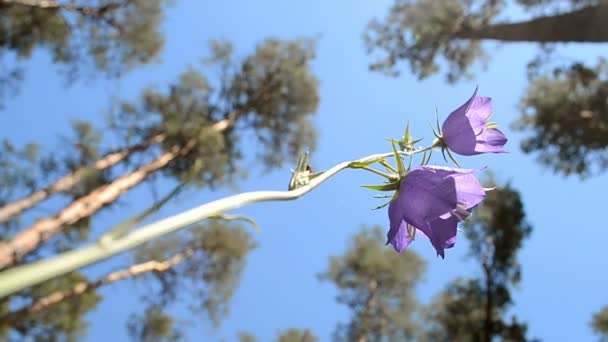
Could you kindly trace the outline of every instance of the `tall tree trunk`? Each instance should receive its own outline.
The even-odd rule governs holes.
[[[466,28],[455,34],[455,38],[483,40],[482,39],[516,42],[537,42],[544,43],[567,42],[608,42],[608,1],[603,0],[600,4],[586,7],[562,14],[538,17],[524,22],[497,24],[491,25],[477,29]]]
[[[493,281],[492,279],[491,268],[485,261],[483,266],[486,279],[486,292],[484,330],[484,342],[491,342],[494,334],[494,328],[493,319],[494,321],[493,313],[494,309],[493,296]]]
[[[111,182],[73,201],[54,216],[42,219],[19,233],[11,240],[0,245],[0,269],[8,267],[19,261],[26,255],[36,249],[47,240],[61,232],[66,227],[92,215],[143,181],[150,175],[164,168],[172,161],[178,157],[188,153],[194,146],[194,140],[183,146],[175,146],[168,151],[163,153],[154,160],[130,173],[122,176]],[[215,123],[212,128],[218,131],[223,131],[232,126],[236,116],[228,118]]]
[[[177,265],[183,261],[191,257],[194,253],[194,249],[186,249],[163,261],[149,261],[134,265],[125,269],[110,273],[94,282],[86,282],[78,283],[70,289],[65,291],[58,291],[50,294],[22,308],[0,316],[0,324],[5,324],[10,326],[19,324],[23,319],[48,309],[55,305],[64,301],[94,290],[102,286],[114,283],[129,278],[140,276],[152,272],[162,273]]]
[[[47,199],[51,196],[57,193],[69,190],[81,181],[82,176],[87,168],[81,168],[65,176],[49,185],[30,194],[25,197],[18,199],[0,207],[0,224],[8,221],[13,217],[26,210]],[[130,147],[109,153],[94,163],[91,168],[95,170],[101,171],[111,167],[121,162],[136,152],[144,150],[153,145],[161,142],[165,139],[165,134],[158,134],[140,143]]]

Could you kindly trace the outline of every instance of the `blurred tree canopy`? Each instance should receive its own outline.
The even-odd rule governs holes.
[[[527,325],[513,316],[508,319],[504,317],[513,300],[510,292],[521,280],[521,267],[518,261],[517,254],[532,230],[525,217],[525,212],[518,192],[508,184],[489,192],[485,201],[477,208],[472,217],[462,228],[470,246],[469,258],[480,266],[481,274],[479,278],[458,278],[449,283],[444,291],[438,293],[430,304],[424,305],[417,302],[414,291],[424,272],[425,263],[415,252],[408,250],[400,254],[385,246],[384,230],[380,227],[365,228],[353,237],[347,250],[343,255],[331,258],[327,270],[320,276],[320,280],[331,281],[338,289],[338,302],[347,306],[351,313],[351,320],[346,324],[339,324],[334,334],[334,341],[382,342],[388,341],[492,341],[496,339],[506,341],[528,341]]]
[[[334,334],[334,341],[380,342],[385,341],[402,341],[415,340],[420,328],[416,315],[419,305],[415,297],[414,290],[425,270],[425,263],[417,254],[408,250],[400,254],[385,246],[385,237],[382,227],[365,228],[353,237],[347,250],[343,255],[330,258],[328,269],[319,276],[321,280],[332,282],[338,289],[337,302],[347,306],[351,312],[351,319],[347,324],[339,324]]]
[[[450,283],[443,292],[436,296],[434,303],[427,308],[425,321],[429,323],[421,340],[436,341],[492,341],[496,339],[507,341],[527,341],[526,335],[527,325],[517,320],[515,316],[508,320],[504,318],[506,311],[513,302],[511,291],[521,280],[521,267],[517,259],[518,252],[526,238],[530,235],[532,228],[526,221],[524,209],[519,193],[508,184],[489,192],[487,197],[474,212],[471,220],[465,223],[463,230],[470,244],[469,257],[480,266],[481,274],[479,278],[457,279]]]
[[[236,184],[247,175],[242,162],[244,158],[256,158],[260,167],[256,172],[272,170],[290,161],[303,149],[315,149],[317,132],[311,122],[319,101],[317,80],[309,65],[315,55],[315,42],[307,39],[283,40],[268,38],[261,41],[250,54],[235,56],[233,45],[226,41],[213,41],[201,64],[187,68],[169,86],[144,89],[138,99],[125,99],[111,103],[106,125],[95,125],[83,119],[73,120],[71,133],[63,135],[55,146],[34,141],[21,147],[5,139],[0,146],[0,270],[31,262],[95,241],[111,227],[96,219],[100,213],[120,206],[121,212],[140,221],[149,218],[165,204],[186,192]],[[145,305],[141,312],[133,312],[125,327],[133,341],[181,341],[187,320],[173,315],[172,310],[186,302],[193,315],[188,319],[205,318],[211,328],[218,325],[229,311],[230,300],[237,287],[248,254],[256,245],[248,229],[228,220],[212,219],[170,237],[150,243],[131,253],[132,263],[98,278],[91,277],[86,270],[69,274],[25,290],[0,302],[0,340],[75,341],[87,336],[87,316],[103,298],[101,288],[130,280],[141,280],[146,289],[139,299]],[[75,71],[87,64],[114,77],[154,58],[161,51],[163,38],[159,29],[166,1],[140,0],[63,2],[40,0],[1,0],[0,5],[0,49],[13,71],[27,66],[24,62],[37,48],[48,50],[56,64]],[[153,194],[143,211],[129,213],[121,199],[132,190],[148,184]],[[175,187],[171,190],[161,188],[157,180]]]
[[[596,65],[586,65],[582,62],[559,56],[556,43],[608,43],[608,0],[450,0],[445,1],[423,0],[395,0],[387,16],[381,20],[376,19],[370,22],[364,36],[368,51],[378,58],[369,68],[391,75],[398,75],[402,61],[421,80],[444,70],[449,82],[455,82],[464,77],[470,77],[472,67],[479,62],[484,66],[491,56],[481,43],[485,40],[493,40],[505,43],[526,42],[538,44],[541,52],[528,64],[529,86],[521,100],[521,117],[513,126],[526,133],[521,145],[523,152],[536,154],[539,162],[559,174],[587,177],[608,168],[606,149],[608,145],[608,104],[606,100],[606,61],[600,57]],[[532,16],[520,20],[506,20],[516,6]]]
[[[89,74],[98,72],[111,77],[117,77],[140,65],[154,61],[163,47],[164,39],[160,30],[164,10],[169,3],[165,0],[100,0],[90,1],[80,0],[69,2],[50,0],[1,0],[0,5],[0,61],[3,65],[0,74],[0,100],[4,100],[5,96],[17,90],[19,82],[24,76],[26,66],[23,62],[31,58],[37,49],[46,51],[70,81],[78,78],[81,73],[88,70]]]
[[[592,324],[592,328],[594,332],[600,336],[600,341],[605,342],[603,341],[608,341],[608,305],[601,310],[593,315]]]
[[[291,329],[286,329],[279,333],[279,334],[275,340],[275,342],[317,342],[319,341],[311,331],[307,329],[301,329],[289,328]],[[243,332],[238,335],[239,342],[257,342],[258,340],[255,335],[245,332]]]

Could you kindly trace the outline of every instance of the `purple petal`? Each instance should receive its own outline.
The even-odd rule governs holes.
[[[443,142],[453,151],[462,155],[471,155],[478,154],[475,152],[476,134],[465,112],[457,109],[457,111],[452,112],[444,122],[442,128]]]
[[[482,122],[486,123],[491,115],[493,110],[492,99],[489,97],[485,97],[475,96],[472,102],[467,111],[467,116],[472,120],[478,122]]]
[[[479,170],[471,169],[464,169],[435,166],[424,166],[423,169],[431,170],[439,176],[443,178],[452,178],[455,183],[448,182],[444,183],[437,188],[447,192],[451,189],[442,189],[445,187],[449,187],[454,186],[454,190],[456,194],[457,202],[464,203],[463,207],[467,210],[472,208],[479,204],[485,197],[485,192],[483,187],[473,173]]]
[[[450,248],[454,246],[457,232],[458,219],[453,216],[447,219],[443,219],[439,218],[431,222],[430,225],[431,234],[427,234],[429,237],[433,246],[436,250],[437,254],[443,258],[445,257],[444,252],[444,248]]]
[[[464,210],[468,210],[478,205],[486,196],[485,191],[483,187],[477,178],[472,174],[456,174],[452,176],[455,181],[456,192],[457,196],[457,200]]]
[[[506,153],[503,147],[508,141],[507,137],[499,130],[495,128],[486,128],[483,132],[478,138],[477,146],[475,147],[475,151],[482,153]]]
[[[400,253],[408,247],[413,240],[409,237],[407,230],[407,226],[406,222],[402,220],[398,228],[396,233],[393,238],[390,242],[393,246],[396,251]]]
[[[399,231],[399,229],[403,221],[403,216],[402,211],[397,202],[398,201],[394,201],[389,204],[388,213],[390,225],[389,231],[387,233],[387,244],[393,242],[395,238]]]
[[[400,208],[403,215],[403,219],[418,228],[425,227],[432,220],[455,209],[457,204],[456,188],[453,179],[442,177],[442,175],[429,168],[416,168],[409,172],[402,181],[398,197],[394,204]]]

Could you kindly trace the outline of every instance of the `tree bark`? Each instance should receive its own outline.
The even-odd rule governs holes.
[[[0,4],[15,5],[41,9],[56,10],[65,10],[75,12],[81,15],[99,20],[106,23],[122,33],[126,29],[113,18],[107,14],[119,8],[122,5],[118,3],[109,3],[98,7],[92,6],[83,6],[70,2],[64,2],[60,3],[55,0],[0,0]]]
[[[37,300],[29,305],[0,317],[0,325],[15,325],[27,317],[38,313],[48,309],[55,305],[67,300],[94,290],[102,286],[114,283],[129,278],[140,276],[150,272],[162,273],[177,265],[183,261],[191,257],[194,253],[194,249],[188,249],[184,251],[176,254],[164,261],[150,261],[134,265],[128,268],[110,273],[94,282],[81,282],[70,289],[65,291],[57,291]]]
[[[455,38],[481,40],[494,40],[514,42],[531,42],[546,43],[569,42],[608,42],[608,1],[603,0],[600,4],[586,7],[562,14],[539,17],[523,22],[496,24],[477,29],[465,28],[455,34]]]
[[[91,16],[101,16],[110,11],[119,7],[119,3],[112,3],[97,7],[89,6],[82,6],[69,2],[60,3],[55,0],[0,0],[0,3],[44,9],[61,9],[78,12],[84,15]]]
[[[41,189],[37,190],[25,197],[18,199],[0,207],[0,224],[8,221],[13,217],[26,210],[47,199],[54,194],[65,191],[70,189],[79,183],[86,168],[82,168],[67,175],[47,186]],[[100,171],[111,167],[121,162],[133,154],[139,151],[144,150],[153,145],[161,142],[165,139],[165,134],[158,134],[139,144],[120,150],[108,154],[98,160],[93,164],[92,169]]]
[[[493,283],[492,279],[491,270],[488,264],[485,262],[483,266],[486,279],[486,294],[484,330],[485,330],[484,337],[484,342],[491,342],[494,334],[493,315],[493,309],[494,305],[493,300]]]
[[[196,145],[193,140],[182,146],[175,146],[168,151],[163,153],[154,160],[130,173],[122,176],[111,182],[73,201],[54,216],[43,218],[19,233],[11,240],[0,245],[0,269],[6,268],[20,261],[23,257],[36,249],[47,240],[63,231],[65,227],[91,216],[104,207],[117,199],[123,194],[143,181],[150,175],[162,169],[178,157],[186,154]],[[224,131],[234,124],[236,114],[226,119],[217,122],[211,127],[218,131]]]

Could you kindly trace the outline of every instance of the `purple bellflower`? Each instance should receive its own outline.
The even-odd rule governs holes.
[[[445,147],[458,154],[467,156],[485,153],[506,153],[503,147],[508,140],[504,134],[496,128],[496,125],[488,121],[492,113],[492,100],[488,97],[477,96],[477,87],[472,97],[461,106],[450,114],[444,122],[442,126],[442,140]]]
[[[457,224],[470,215],[471,210],[485,198],[485,190],[474,175],[475,170],[467,169],[459,169],[435,166],[422,166],[413,169],[405,175],[401,181],[397,197],[390,203],[388,211],[390,224],[390,228],[387,235],[388,243],[392,244],[396,251],[401,252],[413,241],[417,233],[426,237],[430,240],[438,255],[444,258],[444,249],[454,247],[456,240]]]

